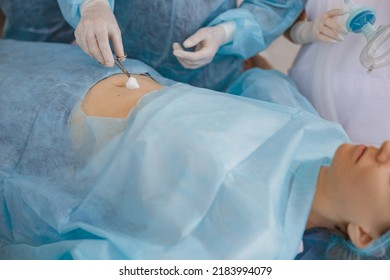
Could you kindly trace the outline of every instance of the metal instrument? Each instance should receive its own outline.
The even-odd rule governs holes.
[[[116,57],[115,61],[114,61],[115,63],[125,75],[129,78],[131,77],[130,73],[125,69],[121,62],[122,61],[127,57],[127,55],[126,53],[124,57]]]

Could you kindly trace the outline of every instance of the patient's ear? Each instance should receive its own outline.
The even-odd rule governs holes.
[[[347,224],[347,229],[348,235],[351,241],[357,248],[362,249],[368,246],[375,238],[366,231],[361,225],[352,223]]]

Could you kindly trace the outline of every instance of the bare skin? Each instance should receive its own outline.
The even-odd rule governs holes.
[[[81,105],[82,110],[89,116],[120,118],[126,118],[131,110],[143,96],[153,91],[161,89],[163,86],[159,84],[148,76],[142,75],[131,75],[136,78],[140,86],[138,89],[129,89],[125,87],[125,85],[128,79],[126,75],[122,74],[117,74],[100,81],[91,88],[85,97]]]
[[[314,227],[325,227],[336,231],[348,237],[356,247],[361,248],[368,246],[371,242],[379,237],[390,229],[390,141],[385,141],[380,148],[357,145],[345,144],[340,146],[336,152],[331,166],[322,167],[317,184],[317,190],[308,221],[307,228]]]

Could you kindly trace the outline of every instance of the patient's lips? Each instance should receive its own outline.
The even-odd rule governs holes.
[[[132,76],[131,75],[126,83],[126,88],[131,89],[138,89],[140,87],[138,82],[137,79]]]
[[[355,154],[356,154],[356,158],[355,162],[357,163],[362,157],[367,149],[367,146],[363,145],[359,145],[357,148],[357,150]]]

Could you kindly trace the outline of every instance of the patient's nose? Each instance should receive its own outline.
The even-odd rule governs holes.
[[[390,141],[388,140],[383,143],[377,156],[377,161],[381,163],[383,163],[390,162]]]

